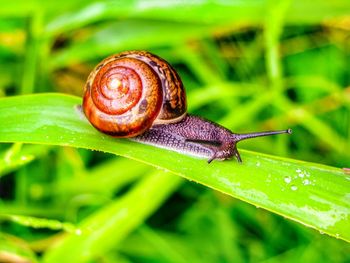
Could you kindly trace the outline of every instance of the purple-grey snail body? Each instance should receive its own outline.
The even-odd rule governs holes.
[[[135,141],[182,153],[207,159],[209,163],[214,160],[224,160],[236,157],[238,161],[242,162],[237,146],[238,142],[245,139],[276,134],[291,133],[291,129],[283,130],[241,134],[237,134],[215,123],[205,119],[187,114],[186,94],[181,79],[174,69],[164,60],[155,55],[145,51],[127,51],[109,57],[100,62],[90,74],[84,89],[83,102],[83,111],[90,122],[95,128],[104,133],[119,138],[129,138]]]

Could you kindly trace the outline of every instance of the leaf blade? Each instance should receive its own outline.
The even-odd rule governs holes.
[[[112,138],[98,132],[91,126],[79,110],[81,98],[60,94],[41,94],[37,95],[18,96],[0,99],[0,142],[20,142],[59,145],[84,148],[112,153],[136,160],[173,173],[207,186],[232,196],[286,217],[323,232],[350,242],[350,234],[348,230],[350,210],[350,195],[348,189],[350,189],[350,176],[340,169],[317,164],[261,154],[240,150],[244,164],[240,165],[234,161],[216,162],[208,165],[205,160],[200,160],[162,149],[125,140]]]

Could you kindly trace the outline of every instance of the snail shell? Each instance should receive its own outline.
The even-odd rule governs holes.
[[[102,132],[117,137],[134,137],[143,133],[155,124],[162,124],[175,123],[181,121],[186,115],[187,108],[185,91],[182,82],[180,78],[173,68],[164,60],[153,54],[143,51],[127,51],[108,57],[98,64],[89,76],[84,89],[83,104],[83,111],[93,126]]]

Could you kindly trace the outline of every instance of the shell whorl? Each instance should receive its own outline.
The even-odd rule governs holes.
[[[164,60],[148,52],[142,51],[127,51],[107,58],[97,65],[89,76],[84,90],[83,105],[83,109],[85,114],[94,127],[107,134],[117,137],[133,137],[143,133],[154,124],[179,122],[186,114],[186,98],[184,89],[180,78],[173,68]]]

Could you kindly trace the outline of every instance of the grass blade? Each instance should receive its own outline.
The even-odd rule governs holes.
[[[174,173],[255,205],[281,215],[328,234],[350,242],[349,222],[350,206],[350,175],[345,173],[342,169],[317,164],[271,156],[241,150],[243,165],[238,164],[235,160],[222,162],[214,162],[208,166],[206,161],[193,158],[165,150],[132,142],[128,140],[111,138],[98,132],[91,126],[77,107],[81,102],[81,98],[59,94],[42,94],[38,95],[19,96],[0,99],[0,142],[16,142],[60,145],[84,148],[112,153],[136,160]]]
[[[99,255],[103,254],[118,244],[126,235],[143,221],[145,217],[151,214],[181,182],[180,178],[172,176],[163,172],[157,171],[145,177],[131,190],[121,198],[115,200],[98,211],[87,217],[78,225],[80,232],[70,234],[61,240],[61,242],[48,251],[44,257],[44,262],[84,262]]]

